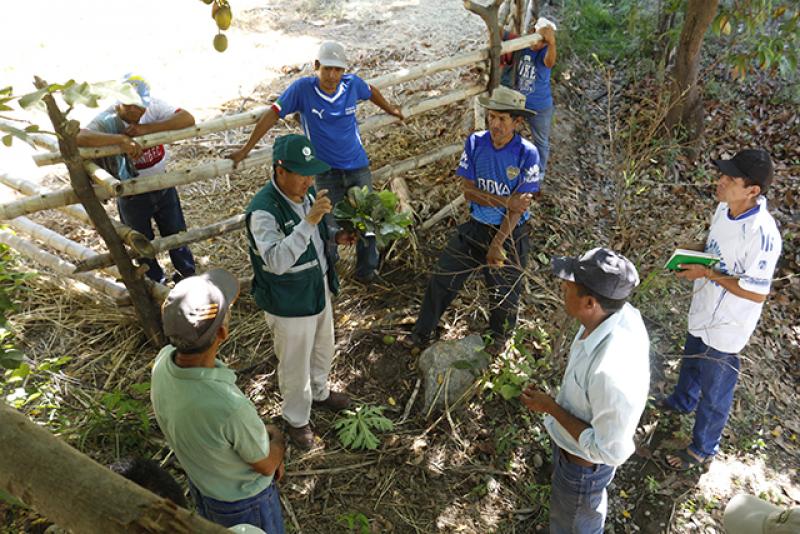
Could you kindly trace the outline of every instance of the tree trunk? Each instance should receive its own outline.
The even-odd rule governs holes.
[[[174,533],[225,534],[229,531],[152,493],[101,465],[68,445],[5,403],[0,401],[0,475],[0,487],[60,526],[82,534],[105,534],[126,533],[170,534]]]
[[[75,192],[112,255],[128,291],[139,321],[149,340],[160,348],[165,342],[161,328],[159,310],[149,296],[145,281],[137,274],[136,269],[128,256],[124,246],[105,210],[95,195],[91,181],[84,166],[84,162],[79,153],[76,140],[80,127],[77,121],[67,120],[58,107],[52,95],[46,94],[43,98],[59,141],[59,146],[69,172],[71,184]],[[35,86],[40,89],[48,86],[47,82],[35,77]]]
[[[671,132],[678,126],[683,126],[687,129],[690,141],[699,141],[703,132],[703,105],[701,92],[697,85],[701,48],[705,34],[717,11],[719,0],[688,0],[683,27],[681,32],[676,61],[672,71],[670,83],[670,107],[666,122],[667,129]]]

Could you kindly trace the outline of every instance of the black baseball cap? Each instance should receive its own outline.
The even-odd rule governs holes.
[[[290,134],[276,138],[273,145],[273,163],[282,167],[294,173],[304,176],[310,176],[320,174],[330,170],[330,166],[316,157],[315,151],[310,141],[305,136],[297,134]]]
[[[733,177],[742,178],[746,180],[749,185],[760,185],[761,193],[764,194],[772,182],[774,169],[769,153],[765,150],[761,149],[747,149],[739,152],[732,158],[727,160],[712,160],[712,163],[724,174]]]
[[[601,296],[615,300],[625,299],[639,283],[639,277],[636,269],[632,262],[625,257],[607,248],[598,247],[587,252],[579,258],[575,257],[553,257],[551,261],[553,274],[562,279],[579,283]]]

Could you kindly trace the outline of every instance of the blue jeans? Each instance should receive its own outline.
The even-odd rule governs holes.
[[[693,430],[693,439],[690,449],[701,457],[713,456],[718,452],[721,436],[728,419],[738,378],[740,363],[737,354],[722,352],[706,345],[700,338],[687,334],[683,357],[678,381],[673,392],[666,400],[667,405],[679,412],[688,413],[696,410],[696,418]]]
[[[189,488],[196,505],[197,512],[206,519],[227,528],[241,524],[249,524],[260,528],[268,534],[285,534],[281,505],[278,489],[274,481],[264,490],[255,496],[242,500],[231,502],[220,501],[202,495],[196,487],[189,480]]]
[[[589,467],[585,467],[569,462],[558,446],[553,443],[553,472],[551,482],[550,515],[550,534],[602,534],[607,511],[607,487],[615,475],[615,467],[599,464]]]
[[[150,240],[154,240],[154,231],[150,220],[154,220],[163,238],[187,230],[176,188],[172,187],[162,190],[118,198],[118,208],[121,220],[124,224],[141,233]],[[170,258],[175,269],[184,277],[195,275],[195,263],[191,252],[186,245],[169,251]],[[148,265],[147,276],[154,281],[161,282],[165,281],[164,271],[155,258],[142,258],[143,262]]]
[[[540,179],[544,179],[550,148],[549,140],[554,110],[554,106],[547,109],[536,111],[535,115],[527,119],[532,133],[532,140],[536,147],[540,158]]]
[[[372,191],[372,177],[369,167],[348,170],[342,169],[333,169],[316,176],[315,183],[317,192],[324,189],[328,190],[328,196],[334,205],[344,199],[348,190],[353,186],[361,187],[366,186]],[[379,263],[379,257],[375,236],[361,236],[356,245],[357,260],[356,265],[356,277],[362,278],[371,276],[377,268]],[[325,215],[326,224],[329,228],[338,227],[332,214]],[[331,251],[334,261],[338,260],[338,252],[335,243]]]

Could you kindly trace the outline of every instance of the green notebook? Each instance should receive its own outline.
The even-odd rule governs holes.
[[[665,269],[672,270],[680,270],[678,266],[682,264],[699,264],[707,266],[712,266],[720,261],[720,257],[717,255],[704,252],[684,249],[676,249],[665,265]]]

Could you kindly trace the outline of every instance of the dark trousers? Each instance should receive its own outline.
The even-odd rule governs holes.
[[[740,363],[737,354],[722,352],[706,345],[701,339],[688,333],[678,381],[673,392],[666,400],[667,405],[680,412],[686,413],[697,411],[693,431],[692,452],[702,457],[714,456],[718,451],[721,436],[728,419],[733,402],[735,388],[738,378]]]
[[[472,219],[458,227],[456,234],[452,236],[441,255],[429,281],[414,332],[425,338],[430,337],[444,312],[473,272],[482,271],[489,294],[490,308],[489,327],[495,339],[504,339],[507,332],[514,328],[516,323],[518,304],[529,247],[528,226],[524,224],[517,227],[504,245],[507,256],[506,266],[499,268],[488,268],[486,257],[490,243],[497,231],[496,227],[482,224]]]
[[[372,191],[372,177],[369,167],[348,170],[342,169],[332,169],[315,177],[316,190],[319,191],[324,189],[328,191],[328,196],[334,206],[345,198],[347,191],[354,186],[361,187],[366,186]],[[377,269],[379,262],[379,255],[375,236],[361,236],[356,245],[357,260],[356,265],[356,276],[361,278],[370,276]],[[332,213],[325,216],[326,223],[329,228],[337,227]],[[334,261],[338,260],[338,250],[334,243],[332,250]]]
[[[151,221],[155,221],[161,236],[165,237],[187,230],[176,188],[172,187],[162,190],[118,198],[118,208],[121,220],[124,224],[141,233],[150,240],[154,240],[154,232]],[[195,263],[191,252],[187,246],[182,246],[169,251],[171,261],[175,269],[184,277],[195,275]],[[156,259],[144,258],[140,260],[149,266],[147,276],[155,282],[165,282],[164,271]]]

